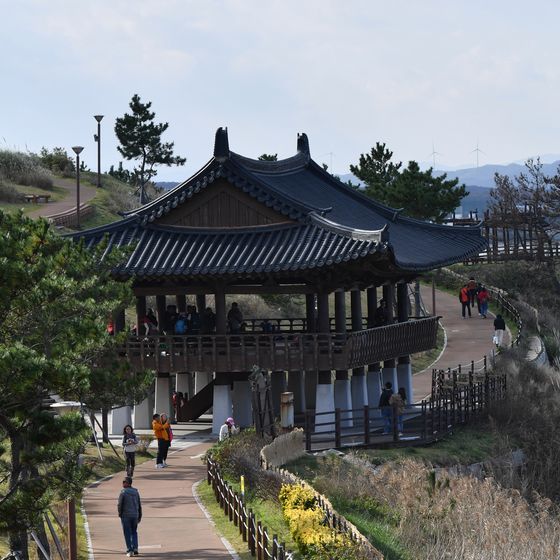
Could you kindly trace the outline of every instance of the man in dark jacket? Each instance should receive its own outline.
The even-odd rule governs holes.
[[[386,382],[385,386],[382,391],[380,397],[378,406],[381,410],[381,414],[384,420],[384,434],[387,434],[391,433],[392,423],[392,408],[390,402],[391,396],[393,395],[392,386],[392,382]]]
[[[118,499],[118,514],[121,520],[127,551],[127,557],[138,555],[138,541],[137,526],[142,517],[142,512],[140,496],[137,489],[132,487],[132,478],[127,476],[123,480],[123,487]]]

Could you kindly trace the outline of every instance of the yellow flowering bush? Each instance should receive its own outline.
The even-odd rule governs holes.
[[[324,524],[324,513],[318,505],[312,490],[298,485],[282,485],[279,495],[279,499],[282,506],[284,515],[288,522],[290,531],[300,551],[305,554],[311,553],[318,547],[326,545],[331,546],[342,545],[343,539],[341,535],[337,535],[329,526]]]

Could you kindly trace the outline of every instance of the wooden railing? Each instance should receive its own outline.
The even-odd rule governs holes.
[[[430,317],[381,327],[348,333],[262,333],[256,334],[191,336],[187,335],[129,337],[122,351],[133,365],[141,369],[154,369],[171,372],[182,371],[217,371],[234,372],[251,371],[254,365],[273,371],[324,370],[343,370],[435,348],[438,317]]]
[[[412,354],[433,348],[437,345],[438,317],[428,317],[412,321],[397,323],[383,327],[354,332],[349,336],[348,359],[348,368],[379,362],[384,360]]]
[[[238,529],[252,556],[256,556],[258,560],[288,560],[292,559],[292,553],[287,550],[285,544],[278,541],[277,535],[269,535],[267,529],[261,522],[256,520],[255,516],[251,509],[247,507],[242,496],[237,492],[233,491],[232,487],[223,479],[218,466],[211,458],[207,458],[207,483],[211,485],[216,499],[224,513]]]
[[[478,417],[485,415],[496,402],[505,399],[507,384],[505,375],[492,375],[487,373],[475,376],[469,373],[465,379],[456,373],[436,372],[436,388],[431,398],[406,408],[400,416],[396,407],[379,408],[366,406],[362,408],[345,410],[339,409],[318,413],[311,410],[306,412],[304,423],[307,451],[317,451],[332,448],[385,446],[389,444],[414,445],[429,443],[437,440],[453,430],[457,425],[465,424]]]

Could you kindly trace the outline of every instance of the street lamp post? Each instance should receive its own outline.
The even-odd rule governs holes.
[[[84,148],[81,146],[73,146],[72,149],[76,155],[76,192],[77,202],[76,213],[77,217],[76,224],[77,229],[81,228],[80,227],[80,154]]]
[[[101,170],[101,127],[100,123],[103,118],[103,115],[93,115],[97,122],[97,134],[93,136],[97,144],[98,165],[97,178],[97,188],[100,188],[101,184],[101,178],[100,180]]]

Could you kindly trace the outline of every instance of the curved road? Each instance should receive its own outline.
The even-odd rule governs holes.
[[[54,182],[55,186],[65,189],[66,193],[64,198],[59,201],[42,204],[38,204],[37,209],[28,213],[28,216],[33,218],[50,216],[76,208],[76,179],[62,178],[57,177]],[[96,187],[92,186],[88,183],[82,182],[80,185],[80,207],[88,202],[96,196]]]
[[[442,369],[455,368],[460,364],[465,368],[469,369],[472,360],[477,361],[482,359],[484,355],[490,357],[494,349],[493,340],[494,331],[493,324],[494,315],[490,312],[487,319],[480,318],[475,305],[471,318],[462,319],[461,308],[458,297],[436,289],[436,313],[442,317],[441,322],[446,332],[447,342],[445,349],[438,359],[425,370],[415,375],[413,379],[414,397],[414,402],[418,402],[431,393],[432,368]],[[426,307],[431,314],[432,311],[432,292],[430,286],[421,286],[422,298]],[[510,337],[507,331],[504,340],[505,345],[510,342]]]

